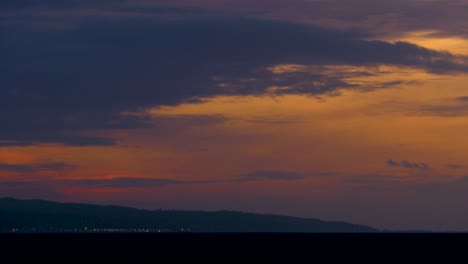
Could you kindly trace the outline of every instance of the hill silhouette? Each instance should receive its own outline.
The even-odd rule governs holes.
[[[341,222],[329,222],[316,219],[309,219],[277,215],[272,215],[225,211],[207,212],[203,211],[145,210],[116,206],[106,206],[71,203],[60,203],[41,200],[21,200],[10,198],[0,198],[0,232],[44,232],[48,233],[65,232],[201,232],[206,233],[217,232],[224,233],[237,232],[248,233],[252,232],[311,233],[349,233],[378,232],[378,230],[365,226]]]

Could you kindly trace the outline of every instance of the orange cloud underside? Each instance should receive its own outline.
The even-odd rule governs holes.
[[[24,153],[15,151],[15,149],[11,148],[7,149],[9,150],[4,150],[0,151],[0,163],[16,164],[21,163],[26,163],[32,161],[35,157],[33,154],[29,153]]]
[[[305,96],[216,97],[199,104],[184,104],[173,107],[160,107],[149,111],[154,116],[207,115],[222,115],[226,117],[226,122],[199,126],[191,126],[178,131],[162,134],[154,129],[117,131],[113,134],[121,140],[121,146],[76,148],[59,146],[44,146],[5,148],[0,153],[2,163],[18,164],[44,160],[57,160],[78,165],[74,172],[67,175],[57,175],[52,178],[66,177],[70,178],[137,177],[168,178],[182,180],[235,178],[255,170],[269,170],[292,171],[301,173],[318,172],[357,173],[391,173],[403,176],[409,174],[410,170],[390,168],[385,164],[388,159],[417,161],[428,163],[439,173],[460,173],[447,170],[444,164],[463,164],[468,144],[464,138],[468,131],[468,118],[464,116],[452,117],[442,117],[435,113],[422,112],[423,107],[452,104],[453,98],[467,95],[464,88],[468,78],[463,76],[438,76],[411,70],[403,78],[420,81],[416,83],[403,83],[390,88],[366,92],[354,90],[342,90],[340,96],[323,96],[319,99]],[[383,75],[380,80],[362,77],[349,80],[356,83],[373,82],[387,82],[395,79],[402,70],[389,67],[385,71],[392,70],[397,73]],[[4,180],[12,172],[1,172]]]

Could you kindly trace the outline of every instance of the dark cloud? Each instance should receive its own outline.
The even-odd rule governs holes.
[[[401,167],[411,169],[416,169],[427,170],[430,168],[428,164],[424,163],[420,163],[412,162],[405,160],[403,160],[399,162],[391,160],[388,160],[387,163],[388,166],[395,167]]]
[[[424,105],[420,107],[418,112],[427,115],[439,116],[450,117],[462,117],[468,115],[468,96],[460,96],[462,97],[450,98],[449,101],[445,100],[442,104]]]
[[[138,178],[114,178],[112,179],[90,179],[74,180],[64,181],[64,184],[68,185],[72,185],[82,187],[89,187],[112,188],[148,188],[166,185],[174,184],[178,184],[183,183],[177,180],[165,179]]]
[[[96,136],[96,131],[153,127],[158,121],[142,115],[122,115],[123,112],[137,112],[153,106],[174,105],[183,102],[197,102],[216,95],[303,94],[313,95],[331,93],[343,88],[357,88],[344,80],[342,76],[331,76],[319,71],[276,74],[268,70],[270,66],[280,64],[375,66],[380,64],[422,68],[430,72],[445,73],[467,72],[468,67],[461,58],[448,53],[426,49],[409,43],[364,40],[361,33],[340,31],[278,21],[216,16],[194,15],[184,17],[188,9],[182,9],[177,19],[161,16],[158,8],[141,6],[134,12],[150,12],[151,16],[116,17],[111,15],[99,17],[89,16],[49,16],[42,13],[27,17],[12,12],[2,16],[3,21],[14,19],[23,23],[2,23],[2,40],[0,47],[2,62],[0,66],[0,141],[3,146],[49,143],[61,143],[74,146],[105,145],[117,144],[116,138]],[[74,1],[64,4],[59,1],[52,1],[53,6],[59,5],[72,6],[74,11],[91,7],[117,10],[124,1]],[[41,28],[34,26],[41,21],[63,25],[59,29]],[[40,5],[43,10],[55,11],[45,2],[27,1],[28,5]],[[11,8],[23,7],[11,1],[1,2]],[[273,92],[268,90],[273,85],[287,87]],[[383,84],[382,88],[396,84],[391,82]],[[170,13],[177,14],[178,10],[172,8]]]
[[[256,116],[256,117],[245,119],[243,119],[243,121],[251,123],[261,124],[270,125],[288,125],[293,124],[302,123],[305,121],[299,118],[295,119],[287,118],[288,119],[277,117],[260,116]]]
[[[347,0],[290,0],[286,1],[280,0],[237,0],[235,1],[186,1],[178,3],[179,6],[201,6],[212,9],[258,17],[271,18],[324,25],[330,27],[349,29],[361,29],[375,36],[389,36],[398,37],[412,31],[426,31],[428,35],[443,36],[457,36],[468,37],[468,25],[467,21],[468,3],[464,0],[435,0],[431,1],[411,0],[394,0],[390,1],[358,0],[351,1]],[[168,2],[170,1],[158,0],[153,3]]]
[[[6,147],[7,146],[27,146],[39,144],[47,144],[62,143],[69,146],[73,146],[77,147],[82,146],[110,146],[115,144],[116,140],[110,138],[91,136],[84,136],[72,133],[73,132],[67,133],[65,130],[63,133],[59,133],[47,132],[47,134],[35,133],[33,131],[29,131],[25,133],[9,134],[2,134],[4,139],[7,139],[0,143],[0,146]],[[14,139],[10,141],[8,139]]]
[[[455,100],[461,102],[468,102],[468,96],[463,96],[459,97],[456,97]]]
[[[298,173],[293,172],[279,171],[256,171],[246,175],[245,180],[293,180],[291,181],[297,180],[301,180],[305,178],[305,176]]]
[[[153,128],[153,132],[158,132],[165,131],[174,133],[174,131],[178,131],[183,129],[187,129],[191,127],[204,126],[214,125],[218,124],[223,123],[229,120],[228,118],[222,115],[156,115],[151,119],[154,124]]]
[[[202,184],[213,183],[213,181],[182,181],[171,179],[149,178],[127,177],[119,177],[121,178],[101,179],[94,179],[54,180],[24,181],[8,181],[0,182],[0,187],[11,188],[29,188],[48,187],[52,190],[60,190],[60,188],[69,187],[92,188],[150,188],[168,185],[183,184]]]
[[[47,0],[43,1],[39,0],[19,0],[21,1],[13,0],[4,0],[0,3],[0,7],[11,10],[14,9],[37,8],[37,7],[58,8],[76,8],[95,7],[93,8],[100,7],[105,7],[106,5],[124,3],[128,0],[100,0],[96,1],[90,0],[70,0],[66,1],[56,0]]]
[[[50,170],[54,171],[59,170],[69,170],[74,168],[75,166],[66,163],[60,162],[57,162],[53,163],[49,163],[27,164],[9,164],[1,163],[0,166],[0,170],[7,171],[23,172],[36,171]]]
[[[45,163],[23,164],[14,164],[0,163],[0,171],[6,171],[23,172],[27,172],[50,171],[66,171],[71,170],[75,168],[75,166],[67,163],[59,162],[53,162],[49,163]]]
[[[0,141],[0,147],[17,146],[29,146],[34,144],[33,142],[12,140],[13,141],[6,140],[2,140],[4,141]]]
[[[447,164],[447,168],[454,169],[461,169],[466,168],[466,166],[457,164]]]

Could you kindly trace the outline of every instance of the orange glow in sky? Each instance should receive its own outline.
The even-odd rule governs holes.
[[[432,212],[468,198],[461,190],[468,174],[468,43],[467,1],[455,1],[453,6],[414,0],[379,4],[369,0],[359,0],[359,9],[349,1],[287,1],[193,1],[135,1],[140,9],[173,6],[173,10],[163,9],[156,19],[146,13],[84,9],[74,14],[75,20],[66,17],[70,10],[36,7],[0,13],[0,26],[8,29],[7,42],[0,52],[7,58],[8,74],[0,77],[0,89],[5,99],[0,99],[0,124],[0,195],[98,203],[114,203],[152,209],[163,208],[202,210],[241,210],[350,221],[389,229],[438,228],[447,218],[459,216],[459,221],[447,228],[468,230],[468,216],[451,211],[445,216],[428,217]],[[21,26],[14,19],[36,14],[41,17],[35,25]],[[447,193],[440,201],[424,198]],[[108,23],[97,23],[101,18],[109,19]],[[24,41],[15,31],[27,35]]]

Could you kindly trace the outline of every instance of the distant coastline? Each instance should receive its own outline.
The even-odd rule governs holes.
[[[21,200],[10,198],[0,198],[0,233],[7,233],[188,233],[321,233],[375,233],[381,231],[370,227],[342,222],[330,222],[318,220],[277,215],[271,215],[226,211],[207,212],[201,211],[184,211],[162,210],[150,211],[126,207],[68,203],[60,203],[41,200]]]

